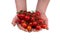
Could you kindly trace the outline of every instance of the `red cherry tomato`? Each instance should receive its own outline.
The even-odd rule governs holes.
[[[33,22],[33,26],[36,26],[38,24],[35,20],[35,22]]]
[[[38,11],[37,11],[34,13],[38,16],[40,16],[42,14]]]
[[[25,21],[26,20],[21,20],[21,23],[24,23]]]
[[[23,19],[25,16],[25,14],[17,14],[18,18]]]
[[[37,25],[36,28],[36,30],[41,30],[41,26],[39,25]]]
[[[35,18],[33,17],[31,17],[31,21],[35,21]]]
[[[42,24],[44,21],[41,19],[39,19],[38,22]]]
[[[27,24],[25,23],[20,24],[22,25],[22,27],[26,28],[27,26]]]
[[[30,31],[32,30],[32,27],[31,26],[27,26],[27,30]]]
[[[30,16],[25,16],[25,20],[28,21],[30,18]]]
[[[44,23],[41,27],[44,29],[48,29],[47,25],[45,24]]]

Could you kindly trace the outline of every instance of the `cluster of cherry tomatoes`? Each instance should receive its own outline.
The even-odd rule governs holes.
[[[20,19],[16,21],[18,23],[24,28],[28,30],[28,31],[32,31],[32,29],[38,30],[38,31],[42,29],[46,29],[47,27],[46,23],[45,25],[45,19],[44,21],[41,17],[41,13],[39,11],[33,12],[22,11],[18,12],[17,13],[17,17]]]

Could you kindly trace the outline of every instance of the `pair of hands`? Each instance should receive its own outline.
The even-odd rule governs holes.
[[[16,22],[17,19],[20,19],[16,16],[15,16],[12,21],[13,26],[15,26],[17,24],[17,25],[19,29],[20,29],[27,32],[28,30],[23,28],[19,23],[18,25]],[[44,21],[45,19],[45,23],[47,24],[48,27],[48,20],[46,16],[46,15],[41,13],[41,17]],[[38,30],[32,29],[32,31],[36,32]]]
[[[38,0],[37,6],[36,9],[38,11],[44,12],[45,13],[41,13],[41,17],[44,21],[45,20],[46,25],[48,26],[48,20],[45,14],[46,10],[47,7],[50,1],[51,0]],[[26,0],[15,0],[16,4],[17,11],[20,11],[22,9],[23,10],[27,10],[26,5]],[[26,29],[22,28],[22,26],[21,25],[16,23],[15,21],[19,18],[17,17],[16,15],[13,19],[12,23],[14,27],[16,24],[17,24],[18,28],[22,30],[27,31]],[[36,30],[31,30],[34,31],[38,31]]]

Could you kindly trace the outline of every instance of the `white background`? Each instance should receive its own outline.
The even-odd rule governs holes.
[[[11,23],[11,22],[13,18],[16,14],[16,11],[15,0],[0,0],[0,40],[60,40],[60,0],[50,0],[50,2],[47,9],[46,14],[48,18],[49,22],[48,20],[49,24],[49,30],[43,30],[39,32],[33,32],[31,33],[25,32],[21,30],[19,30],[17,26],[13,27]],[[27,0],[28,5],[27,3],[28,7],[27,5],[28,8],[28,11],[35,10],[36,7],[35,7],[37,3],[37,0]]]

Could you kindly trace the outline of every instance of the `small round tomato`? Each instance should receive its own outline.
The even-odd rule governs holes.
[[[22,25],[22,27],[26,28],[27,26],[27,24],[25,23],[20,24]]]
[[[25,16],[25,20],[28,21],[30,18],[30,16]]]
[[[48,29],[47,25],[45,24],[44,23],[41,27],[44,29]]]
[[[38,11],[37,11],[34,13],[38,16],[40,16],[42,14]]]
[[[33,23],[33,26],[36,26],[38,24],[35,20]]]
[[[43,19],[40,19],[39,18],[38,23],[43,24],[44,22],[44,20]]]
[[[24,23],[25,21],[26,20],[21,20],[21,23]]]
[[[17,14],[18,18],[23,19],[25,16],[25,14]]]
[[[36,28],[36,30],[41,30],[41,26],[39,25],[37,25]]]
[[[32,27],[31,26],[27,26],[27,30],[30,31],[32,30]]]
[[[35,17],[31,17],[30,21],[31,19],[31,21],[35,21]]]

